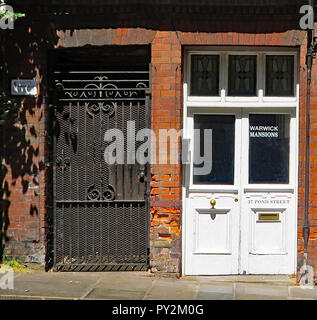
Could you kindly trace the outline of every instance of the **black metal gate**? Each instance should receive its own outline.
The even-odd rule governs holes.
[[[52,74],[55,89],[54,164],[54,266],[56,270],[73,271],[147,270],[148,265],[149,195],[149,164],[131,163],[131,154],[143,143],[131,138],[131,132],[127,132],[128,120],[135,124],[135,131],[150,127],[149,66],[130,65],[125,61],[121,64],[99,66],[101,65],[55,65]],[[105,141],[105,133],[112,129],[118,129],[122,134],[117,141],[123,145],[124,164],[107,164],[105,157],[110,155],[105,151],[114,141]],[[127,148],[130,143],[135,143],[135,148]]]

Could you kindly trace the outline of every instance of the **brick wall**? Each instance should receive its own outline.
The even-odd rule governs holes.
[[[298,265],[302,262],[303,245],[302,232],[304,200],[304,183],[306,76],[305,56],[306,52],[305,32],[296,30],[293,19],[288,16],[274,17],[251,17],[245,22],[246,17],[225,18],[221,19],[199,14],[193,14],[189,16],[176,16],[174,21],[167,19],[160,26],[160,21],[156,20],[151,24],[148,17],[144,21],[136,19],[140,25],[131,27],[131,21],[128,17],[124,20],[129,27],[125,27],[122,16],[117,28],[108,28],[101,30],[90,30],[59,31],[48,39],[43,34],[49,34],[48,30],[30,29],[23,25],[10,40],[17,39],[18,44],[8,43],[7,48],[10,53],[8,77],[24,76],[29,77],[36,75],[42,84],[39,99],[27,101],[20,117],[20,123],[6,130],[5,142],[16,138],[27,142],[27,146],[22,148],[16,143],[6,150],[6,167],[8,171],[4,177],[5,195],[5,203],[9,203],[8,214],[9,226],[6,234],[7,238],[6,250],[7,254],[27,256],[36,253],[43,256],[45,245],[45,224],[50,216],[50,176],[45,165],[50,159],[50,147],[46,138],[48,125],[46,94],[45,48],[72,47],[87,45],[105,45],[152,44],[152,128],[157,133],[159,129],[182,129],[182,49],[184,45],[259,46],[287,46],[300,48],[300,135],[299,180],[298,255]],[[154,164],[151,168],[151,202],[150,251],[151,267],[153,271],[179,273],[181,269],[181,261],[182,169],[180,164],[172,165]],[[317,115],[317,66],[314,65],[312,92],[312,138],[311,221],[311,233],[309,245],[310,263],[317,266],[317,251],[315,247],[315,241],[317,237],[317,165],[317,129],[315,122]],[[40,37],[46,38],[44,42],[39,41]],[[181,148],[179,142],[174,148]],[[29,48],[28,43],[36,43]],[[18,151],[23,153],[22,159]]]
[[[151,171],[152,175],[151,192],[151,227],[150,231],[151,247],[150,253],[151,265],[154,271],[179,273],[181,261],[181,216],[182,182],[181,175],[182,169],[181,164],[157,164],[152,166]],[[162,31],[157,33],[152,43],[152,128],[158,137],[159,129],[173,129],[180,130],[182,126],[182,51],[181,44],[175,32]],[[161,154],[166,152],[166,159],[170,161],[170,144],[167,139],[167,146],[157,139],[157,160]],[[180,149],[180,140],[178,144],[171,147]],[[159,150],[159,145],[164,148]]]
[[[3,253],[10,259],[16,257],[31,262],[44,262],[45,250],[45,229],[47,208],[46,203],[45,163],[46,143],[46,121],[47,117],[45,95],[45,82],[41,80],[46,77],[45,70],[46,66],[45,55],[46,46],[42,35],[44,31],[24,25],[13,31],[2,31],[1,35],[5,37],[4,61],[7,66],[4,85],[6,90],[10,92],[10,79],[20,78],[36,78],[40,85],[38,98],[29,97],[17,100],[22,104],[17,123],[9,119],[1,130],[1,149],[0,154],[2,162],[0,182],[2,187],[2,206],[0,223],[1,227],[1,239],[5,242],[4,251],[0,250],[1,257]]]

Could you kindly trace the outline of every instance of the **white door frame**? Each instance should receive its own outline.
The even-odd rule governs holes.
[[[243,109],[242,114],[249,113],[286,113],[291,114],[290,139],[290,176],[290,183],[286,186],[274,186],[275,190],[285,191],[287,189],[293,190],[294,194],[294,199],[295,213],[293,229],[294,234],[293,239],[293,273],[296,273],[297,265],[297,249],[298,191],[298,167],[299,133],[299,95],[298,62],[299,56],[295,50],[283,49],[261,49],[249,50],[253,53],[256,52],[260,54],[259,59],[263,65],[264,59],[263,51],[266,54],[291,54],[295,55],[295,98],[263,97],[264,87],[263,75],[258,75],[258,86],[259,94],[257,99],[251,99],[247,100],[239,98],[231,98],[227,99],[225,96],[225,89],[227,85],[225,78],[225,71],[221,70],[220,86],[221,92],[220,97],[211,98],[201,97],[189,97],[188,93],[190,85],[190,54],[209,53],[207,54],[219,53],[222,49],[231,50],[227,48],[218,48],[214,52],[212,47],[203,47],[198,49],[197,47],[189,47],[185,52],[185,72],[183,88],[184,97],[183,106],[183,137],[188,139],[190,138],[188,114],[194,113],[207,114],[221,114],[234,112],[234,109]],[[185,211],[187,207],[186,202],[189,188],[188,187],[192,174],[188,169],[188,165],[184,165],[183,175],[182,200],[183,211],[182,218],[182,274],[186,276],[186,216]],[[221,55],[221,63],[227,62],[227,52]],[[252,185],[245,188],[254,190],[256,187],[263,190],[266,186],[256,186]],[[248,130],[248,126],[243,123],[247,120],[242,116],[242,126],[245,126],[244,130]],[[246,154],[245,148],[248,148],[248,144],[243,144],[242,154]],[[236,52],[246,54],[240,47]],[[243,261],[239,265],[241,274],[243,267]],[[242,160],[243,166],[247,165],[248,162]],[[247,173],[246,169],[241,166],[241,170]]]

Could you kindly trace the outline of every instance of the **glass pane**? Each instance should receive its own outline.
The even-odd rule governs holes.
[[[267,56],[266,59],[266,96],[294,96],[294,56],[278,55],[273,56]]]
[[[229,66],[228,85],[229,83],[228,94],[230,96],[256,96],[256,71],[257,57],[250,55],[229,55]]]
[[[219,55],[191,55],[191,96],[219,96]]]
[[[235,116],[229,115],[194,115],[194,129],[200,129],[200,138],[198,142],[198,135],[195,135],[194,142],[194,151],[195,155],[200,154],[201,157],[204,157],[204,147],[205,143],[204,138],[204,129],[212,129],[212,148],[211,146],[212,154],[212,168],[210,173],[206,175],[195,175],[195,171],[193,178],[194,184],[213,184],[234,185],[234,156],[235,134]],[[204,161],[201,165],[194,164],[194,169],[204,167]]]
[[[249,150],[249,183],[269,183],[273,184],[284,183],[289,183],[289,167],[290,117],[289,115],[250,114],[249,121],[250,121],[249,134],[250,139]]]

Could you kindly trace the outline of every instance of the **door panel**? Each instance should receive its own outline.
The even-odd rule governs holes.
[[[209,195],[195,194],[191,194],[189,201],[187,228],[188,240],[185,245],[191,254],[187,255],[186,272],[188,274],[200,275],[217,274],[230,274],[238,272],[238,229],[234,227],[238,224],[239,217],[236,203],[234,201],[235,194],[215,194],[209,193]],[[211,199],[216,199],[218,209],[212,209],[210,205]]]
[[[195,248],[194,253],[227,254],[231,254],[231,242],[232,244],[231,233],[232,226],[231,219],[231,210],[227,209],[214,210],[198,208],[195,208],[194,224],[195,244]]]
[[[240,273],[255,274],[290,274],[294,273],[294,242],[292,238],[294,235],[292,225],[294,221],[293,215],[294,211],[293,201],[290,196],[275,193],[271,193],[268,197],[263,197],[260,193],[245,196],[242,209],[246,214],[241,220],[241,233],[242,237],[241,242],[241,262]],[[285,203],[277,206],[271,203],[277,202]],[[260,202],[262,197],[262,204],[256,205],[253,203]]]

